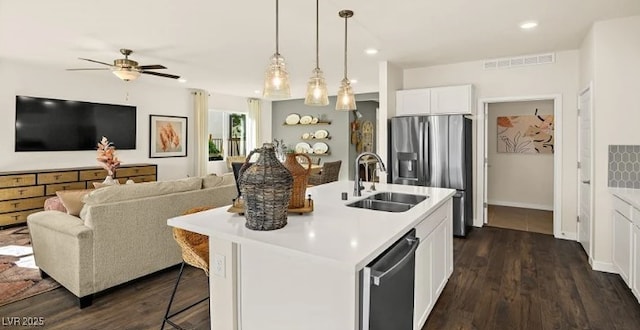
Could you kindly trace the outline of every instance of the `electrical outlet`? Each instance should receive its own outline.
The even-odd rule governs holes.
[[[224,278],[225,276],[225,255],[215,254],[213,256],[213,261],[212,268],[211,270],[214,275]]]

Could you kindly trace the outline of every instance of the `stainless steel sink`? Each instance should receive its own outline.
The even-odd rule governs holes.
[[[414,206],[414,205],[402,203],[383,201],[368,199],[364,199],[346,205],[348,206],[360,208],[374,210],[390,212],[403,212],[408,210]]]
[[[427,199],[427,196],[402,193],[390,192],[382,192],[369,196],[367,199],[373,200],[388,201],[415,205]]]
[[[412,207],[428,198],[428,196],[389,192],[381,192],[370,196],[365,199],[353,202],[346,206],[389,212],[404,212],[412,208]]]

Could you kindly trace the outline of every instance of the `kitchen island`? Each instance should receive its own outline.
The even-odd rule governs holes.
[[[451,200],[454,190],[389,184],[377,184],[377,191],[407,193],[429,197],[407,211],[395,213],[349,207],[345,205],[375,193],[362,190],[362,197],[352,197],[353,181],[340,181],[311,188],[306,191],[314,201],[314,212],[307,214],[290,214],[286,227],[272,231],[255,231],[246,229],[244,216],[228,213],[226,207],[169,219],[168,225],[210,236],[210,261],[211,319],[212,329],[274,330],[295,329],[359,329],[360,286],[359,272],[368,264],[414,227],[421,242],[416,251],[415,274],[415,304],[414,329],[420,329],[451,273],[453,265],[452,222],[452,207]],[[341,192],[348,192],[348,200],[341,200]]]

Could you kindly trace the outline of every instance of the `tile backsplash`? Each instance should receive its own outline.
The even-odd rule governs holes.
[[[608,156],[608,187],[614,187],[631,188],[640,189],[640,146],[636,145],[609,145]]]

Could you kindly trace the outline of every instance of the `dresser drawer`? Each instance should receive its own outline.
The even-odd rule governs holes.
[[[63,190],[85,189],[85,183],[83,182],[68,182],[70,183],[55,184],[51,184],[46,186],[46,194],[47,196],[51,195],[55,195],[56,191]]]
[[[74,171],[69,171],[67,172],[58,172],[42,173],[38,173],[37,180],[39,184],[62,183],[67,182],[78,181],[78,172]]]
[[[44,194],[44,186],[31,186],[29,187],[21,187],[0,189],[0,200],[7,200],[18,199],[43,196]]]
[[[42,211],[42,209],[38,209],[36,210],[32,210],[15,212],[11,213],[0,214],[0,226],[2,226],[20,223],[25,223],[28,215],[37,212]]]
[[[17,199],[19,200],[4,201],[0,202],[0,213],[13,212],[32,209],[41,208],[43,207],[46,197],[34,197],[36,198]]]
[[[23,174],[21,175],[12,175],[0,176],[0,188],[6,188],[13,187],[26,186],[35,185],[36,181],[36,174]]]
[[[150,175],[148,176],[140,176],[132,177],[128,178],[130,179],[137,183],[147,182],[151,182],[156,181],[156,177],[154,175]]]
[[[107,175],[107,171],[103,169],[97,169],[95,170],[84,170],[79,172],[79,176],[81,181],[92,180],[103,180],[105,179]]]
[[[122,178],[124,177],[128,177],[143,176],[152,175],[156,174],[156,167],[154,166],[147,166],[143,167],[120,168],[116,170],[116,177]]]
[[[625,217],[630,220],[632,219],[632,206],[628,203],[619,198],[614,196],[613,205],[614,210],[615,210]]]

